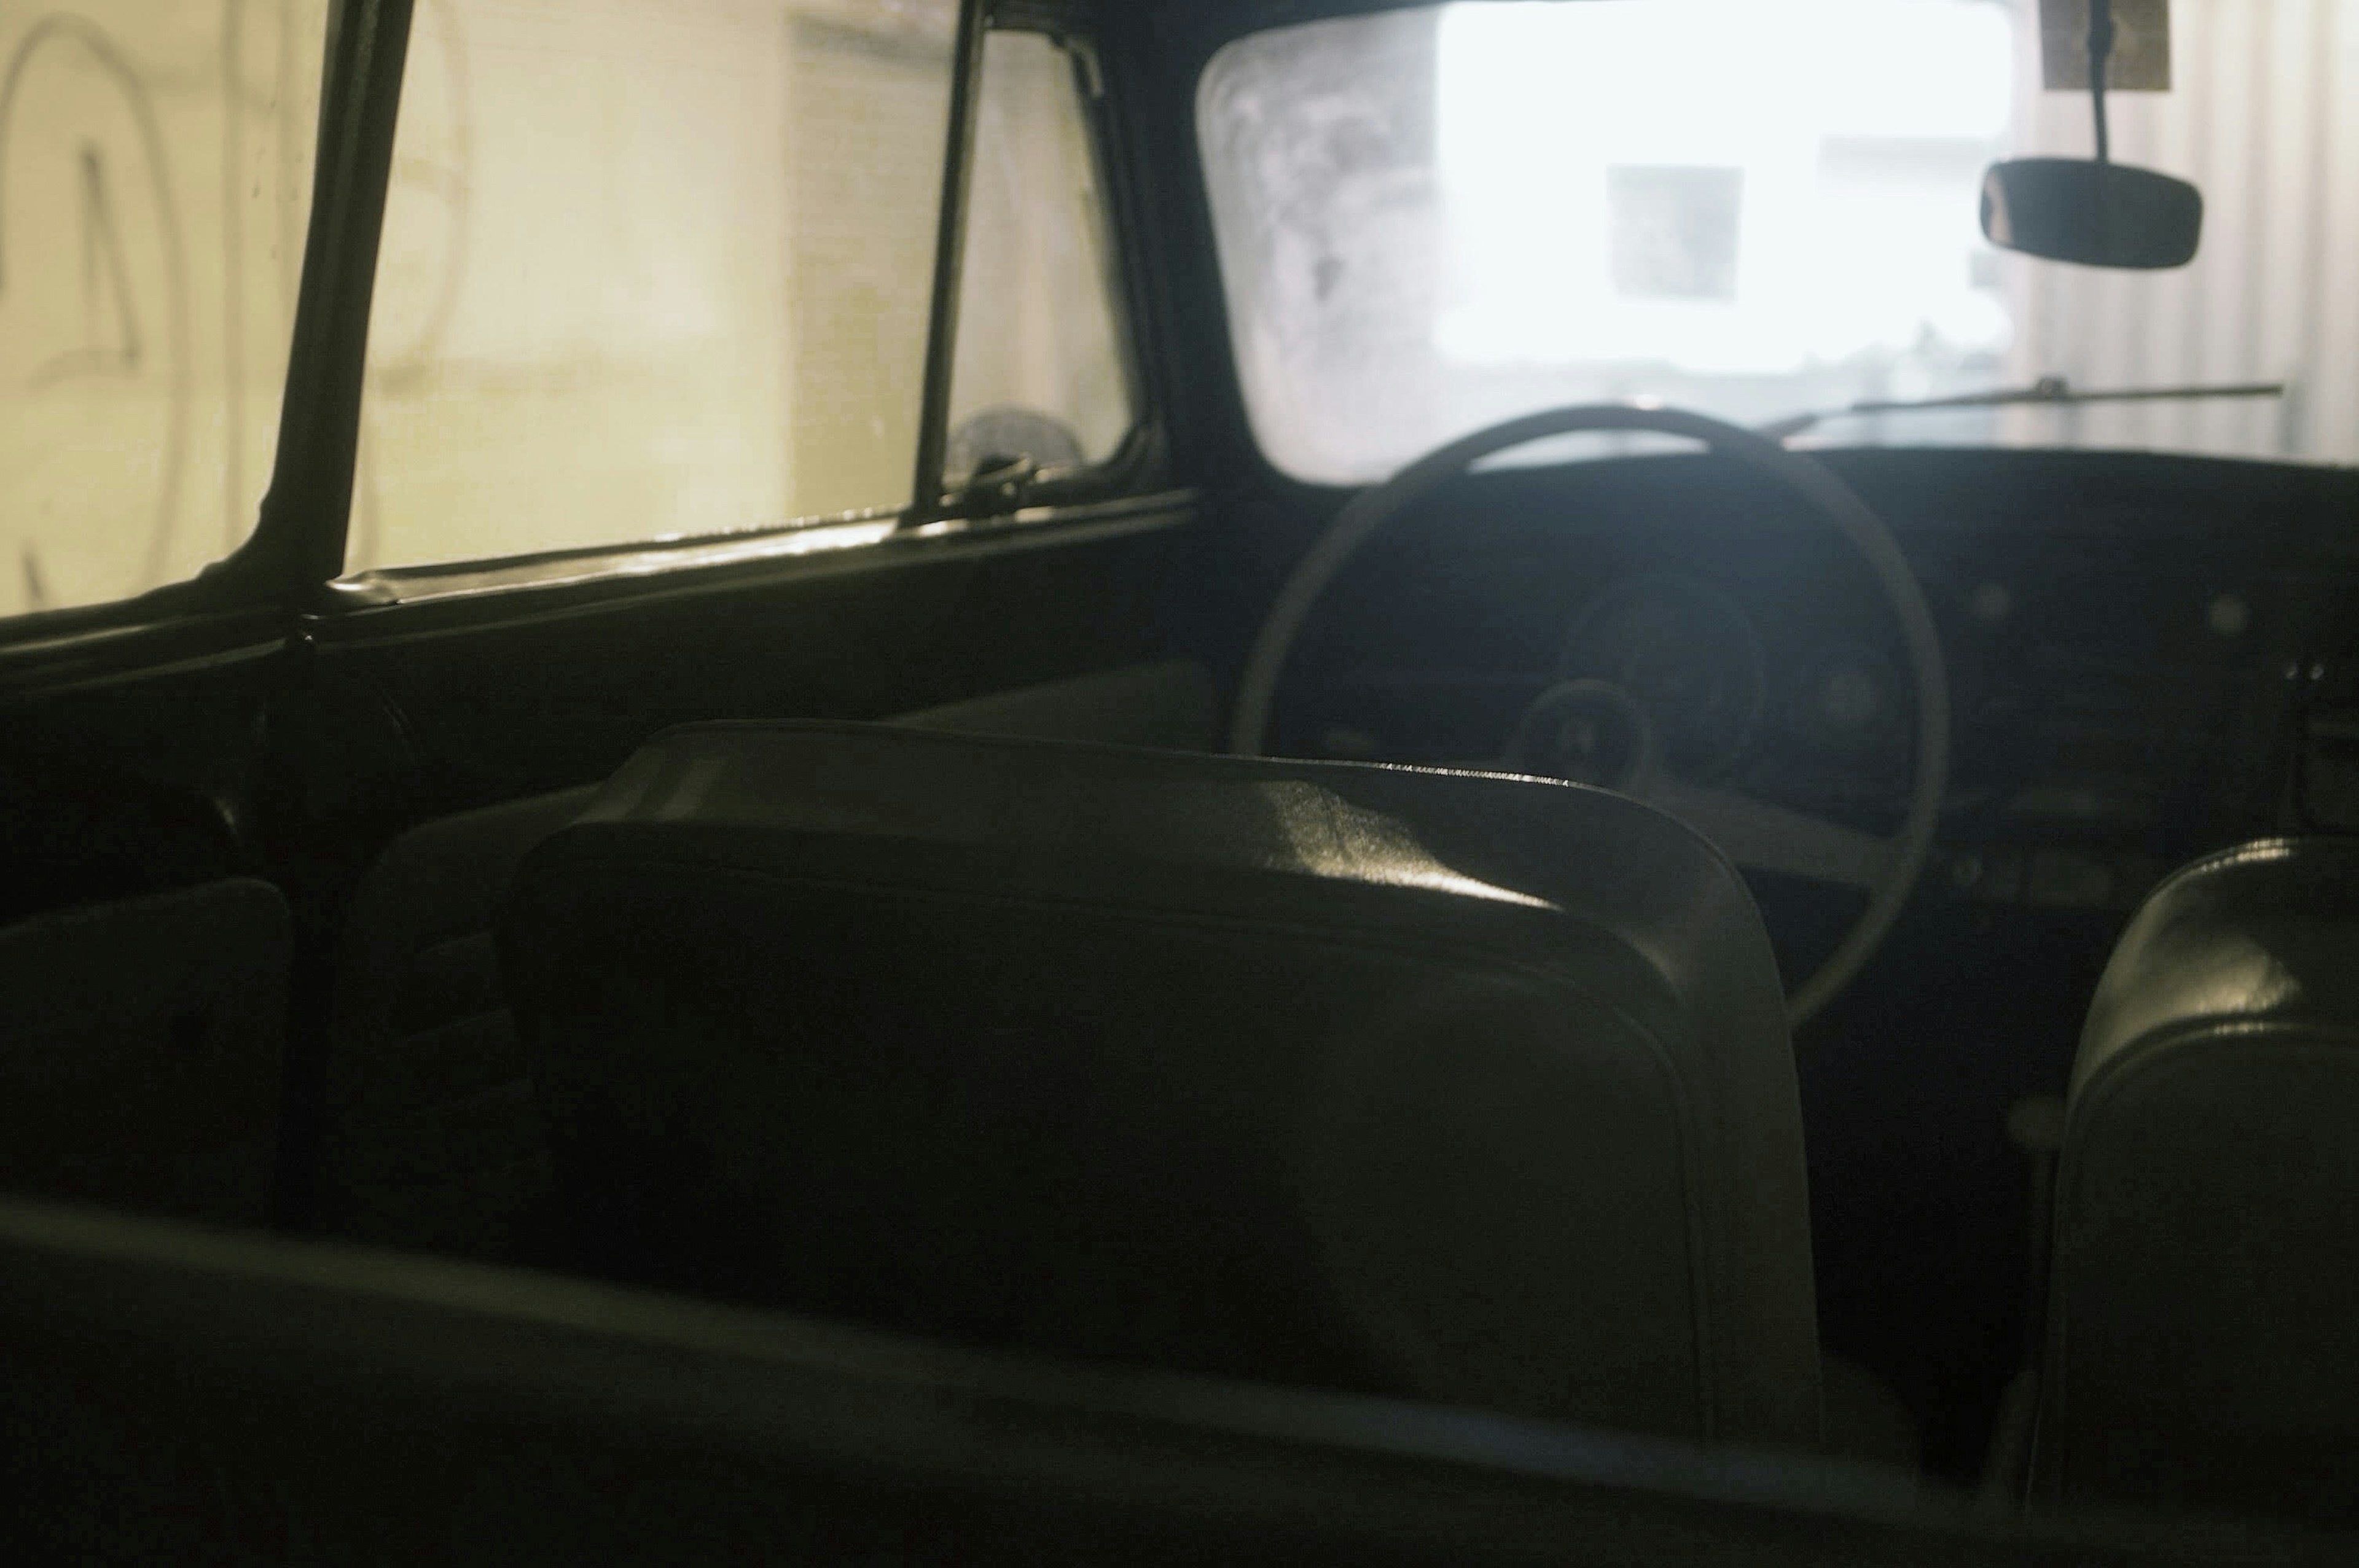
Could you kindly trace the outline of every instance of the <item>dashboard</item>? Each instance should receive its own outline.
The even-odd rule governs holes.
[[[1933,872],[1970,897],[2125,909],[2168,867],[2222,844],[2307,826],[2298,784],[2312,672],[2349,662],[2341,642],[2359,603],[2359,477],[2344,471],[2133,454],[1953,451],[1825,453],[1894,532],[1932,609],[1951,688],[1953,762]],[[1702,456],[1643,458],[1473,474],[1364,549],[1305,630],[1276,716],[1277,740],[1296,754],[1465,764],[1524,756],[1536,701],[1572,683],[1603,683],[1643,711],[1669,773],[1872,831],[1890,833],[1907,805],[1916,697],[1897,625],[1864,563],[1809,510],[1768,483]],[[1614,724],[1586,723],[1541,770],[1578,778],[1615,767]]]

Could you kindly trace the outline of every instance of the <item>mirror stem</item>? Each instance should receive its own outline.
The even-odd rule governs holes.
[[[2090,0],[2090,25],[2087,44],[2095,133],[2095,162],[2110,162],[2109,133],[2106,108],[2106,81],[2109,60],[2115,38],[2110,0]]]

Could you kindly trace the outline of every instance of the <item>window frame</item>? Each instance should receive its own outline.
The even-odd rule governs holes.
[[[1137,307],[1149,286],[1141,270],[1136,193],[1119,157],[1120,126],[1083,6],[1070,0],[962,0],[941,205],[962,220],[955,232],[939,222],[921,426],[939,423],[946,444],[959,276],[965,205],[984,41],[991,31],[1042,33],[1071,59],[1103,211],[1109,299],[1135,409],[1131,429],[1108,460],[1081,469],[1048,470],[1010,492],[943,494],[940,447],[919,446],[919,480],[908,504],[758,524],[687,538],[570,547],[429,566],[346,572],[369,322],[415,0],[330,0],[311,195],[272,471],[253,530],[237,548],[191,579],[118,600],[0,618],[0,663],[33,677],[62,659],[75,665],[152,663],[149,629],[194,634],[228,618],[251,633],[257,618],[274,618],[283,633],[299,616],[549,585],[568,599],[643,589],[652,579],[725,579],[829,561],[828,570],[1014,527],[1034,534],[1067,522],[1086,534],[1171,514],[1185,498],[1170,488],[1155,353]]]
[[[359,347],[363,344],[392,145],[393,120],[411,0],[328,0],[310,197],[270,478],[252,528],[239,546],[190,578],[118,600],[0,617],[0,687],[43,685],[57,669],[92,677],[216,642],[222,631],[250,638],[258,617],[284,618],[316,583],[328,532],[341,543],[357,426]]]
[[[956,308],[950,325],[951,360],[937,393],[929,375],[928,405],[940,408],[945,441],[929,464],[921,440],[916,489],[898,532],[909,532],[950,522],[984,520],[1032,508],[1052,508],[1106,501],[1137,487],[1162,452],[1136,303],[1144,295],[1135,270],[1140,250],[1126,241],[1135,225],[1126,220],[1121,168],[1111,151],[1119,144],[1103,69],[1093,36],[1074,29],[1059,6],[1023,6],[1004,0],[985,6],[984,44],[992,33],[1040,36],[1065,55],[1071,72],[1096,189],[1106,252],[1103,280],[1114,333],[1114,351],[1132,406],[1132,422],[1114,451],[1096,462],[1039,470],[1008,492],[974,489],[962,495],[948,490],[944,470],[955,358]],[[971,183],[975,137],[971,118],[959,148],[957,179]],[[976,86],[981,84],[983,46],[978,44]],[[962,276],[951,287],[962,302]],[[940,498],[929,508],[922,501],[929,495]],[[957,242],[962,261],[964,234]]]
[[[939,420],[946,445],[965,213],[984,43],[992,31],[1042,32],[1074,57],[1095,49],[1076,0],[961,0],[932,274],[919,438],[910,502],[664,539],[569,546],[419,566],[343,569],[350,519],[350,476],[337,517],[330,569],[307,583],[310,604],[329,612],[550,590],[567,605],[650,590],[670,591],[786,572],[858,569],[865,559],[883,567],[970,536],[995,549],[1006,530],[1096,533],[1171,516],[1188,497],[1170,487],[1145,339],[1135,306],[1139,283],[1128,203],[1108,112],[1111,95],[1077,81],[1103,211],[1109,296],[1134,398],[1133,427],[1117,450],[1103,462],[1074,470],[1054,470],[1012,493],[944,496],[939,453],[929,462],[925,427]],[[380,177],[390,183],[390,142]],[[351,415],[357,445],[358,403]]]

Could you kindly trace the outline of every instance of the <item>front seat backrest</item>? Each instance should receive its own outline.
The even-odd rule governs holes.
[[[1819,1392],[1804,1170],[1794,1076],[1773,956],[1742,881],[1703,839],[1650,807],[1571,784],[1424,770],[1224,758],[824,725],[702,725],[659,736],[523,864],[502,920],[503,957],[549,1119],[563,1186],[604,1267],[647,1280],[936,1334],[1726,1438],[1810,1443],[1817,1437]]]
[[[2260,842],[2194,862],[2164,881],[2127,926],[2101,980],[2073,1071],[2061,1156],[2044,1401],[2035,1458],[2037,1486],[2049,1496],[2098,1496],[2359,1519],[2359,841],[2310,839]]]

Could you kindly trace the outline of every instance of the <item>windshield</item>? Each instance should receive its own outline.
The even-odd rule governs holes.
[[[2349,260],[2359,233],[2359,0],[2178,0],[2170,7],[2171,92],[2109,93],[2113,157],[2195,180],[2209,200],[2198,259],[2171,273],[2104,272],[1995,251],[1979,232],[1980,178],[2002,156],[2090,156],[2090,95],[2042,90],[2038,0],[1508,0],[1346,17],[1255,34],[1216,54],[1201,81],[1198,121],[1238,365],[1257,439],[1278,468],[1312,481],[1367,481],[1462,432],[1548,406],[1647,396],[1751,425],[1858,402],[1939,397],[2061,377],[2076,392],[2219,383],[2288,383],[2285,397],[1900,412],[1828,419],[1804,439],[1821,444],[1990,444],[2142,448],[2324,461],[2359,459],[2359,294]]]

